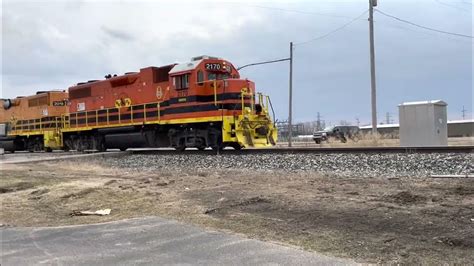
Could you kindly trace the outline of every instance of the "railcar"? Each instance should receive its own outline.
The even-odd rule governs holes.
[[[123,75],[106,75],[104,80],[90,80],[68,88],[68,96],[67,111],[60,116],[58,130],[61,134],[61,148],[67,150],[97,150],[101,151],[111,148],[125,149],[140,147],[172,147],[179,151],[188,148],[204,149],[209,147],[217,150],[228,146],[237,149],[244,147],[263,147],[275,145],[277,133],[274,123],[274,116],[269,97],[256,92],[254,82],[242,78],[231,62],[220,58],[208,56],[193,57],[188,63],[143,68],[136,72],[130,72]]]

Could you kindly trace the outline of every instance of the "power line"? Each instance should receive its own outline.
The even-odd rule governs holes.
[[[409,25],[398,23],[395,21],[378,21],[377,24],[379,26],[387,27],[410,32],[417,33],[417,36],[431,36],[442,37],[448,40],[454,41],[460,43],[467,43],[472,44],[472,41],[468,40],[465,38],[458,38],[453,36],[441,35],[431,31],[427,31],[423,29],[411,27]]]
[[[392,15],[390,15],[378,9],[375,9],[377,12],[383,15],[399,21],[405,23],[421,28],[432,31],[445,34],[450,35],[467,38],[473,39],[474,37],[469,35],[460,34],[436,29],[429,27],[424,26],[405,20]]]
[[[294,44],[297,45],[301,45],[305,44],[318,40],[325,38],[331,35],[332,34],[337,32],[341,30],[358,20],[369,11],[367,10],[366,9],[363,13],[358,16],[354,18],[350,21],[343,25],[325,34],[308,40],[303,42],[297,43]]]
[[[246,5],[246,6],[264,9],[282,11],[286,12],[301,13],[299,14],[315,15],[324,16],[338,18],[352,18],[348,16],[334,14],[328,13],[314,12],[308,11],[304,11],[292,9],[288,9],[275,7],[264,6],[256,5]]]
[[[312,15],[316,15],[332,17],[339,18],[352,18],[348,16],[327,13],[322,13],[306,11],[292,9],[288,9],[273,7],[264,6],[256,5],[246,5],[246,6],[259,8],[273,10],[281,11],[298,13]],[[380,14],[390,17],[394,19],[423,29],[445,34],[461,37],[470,38],[474,38],[473,36],[460,34],[438,30],[433,28],[427,27],[408,21],[399,18],[388,14],[376,9]],[[360,16],[353,19],[347,23],[336,29],[328,33],[318,37],[309,40],[304,42],[296,43],[293,45],[301,45],[327,37],[332,34],[343,29],[358,20],[364,14],[369,10],[367,10]],[[449,5],[446,3],[442,2],[438,0],[434,0],[440,4]],[[462,0],[462,3],[467,4],[473,4]],[[410,30],[407,27],[406,30]],[[462,10],[466,11],[465,9]]]
[[[438,4],[453,8],[459,10],[466,12],[470,12],[469,10],[459,7],[458,6],[443,2],[439,0],[435,0]]]
[[[277,62],[288,61],[291,59],[289,58],[281,58],[283,59],[279,59],[273,60],[260,62],[248,64],[242,66],[237,68],[237,70],[241,70],[243,68],[250,66],[266,64],[275,63]]]

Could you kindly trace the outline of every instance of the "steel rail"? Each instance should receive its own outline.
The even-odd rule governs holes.
[[[231,149],[225,149],[219,152],[221,154],[232,154],[236,155],[255,154],[278,153],[285,153],[289,154],[300,153],[312,153],[316,154],[321,153],[474,153],[474,146],[443,146],[441,147],[338,147],[332,148],[328,147],[320,148],[300,148],[296,147],[290,148],[273,148],[251,149],[244,149],[239,151]],[[177,154],[175,155],[184,154],[201,154],[205,155],[216,154],[216,152],[212,150],[199,151],[194,149],[180,152],[170,149],[142,149],[138,150],[128,150],[127,152],[131,154]]]

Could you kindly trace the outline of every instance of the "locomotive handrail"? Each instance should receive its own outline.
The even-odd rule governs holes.
[[[213,84],[214,96],[214,105],[217,106],[217,80],[214,80]]]
[[[276,124],[275,113],[274,111],[270,97],[270,96],[267,95],[266,98],[267,98],[267,102],[269,105],[272,111],[273,121],[274,127]]]
[[[242,112],[244,112],[245,104],[245,96],[250,96],[251,100],[251,109],[253,113],[253,95],[252,93],[247,91],[249,89],[247,88],[242,88],[241,91],[241,100]]]
[[[212,83],[214,98],[214,105],[217,106],[218,106],[217,99],[217,82],[226,81],[224,80],[213,79],[211,80],[205,80],[200,82],[196,82],[196,84]]]
[[[37,131],[42,132],[66,127],[62,124],[62,117],[58,116],[48,116],[48,117],[38,118],[40,119],[18,120],[11,120],[11,132],[15,134],[20,134],[29,132],[33,131]],[[45,118],[49,120],[44,121]]]
[[[155,101],[127,106],[106,108],[93,110],[74,112],[66,114],[69,119],[70,123],[64,123],[64,128],[68,128],[93,127],[103,125],[112,125],[126,123],[137,123],[141,122],[145,123],[161,121],[161,101]],[[255,107],[255,97],[253,92],[251,92],[249,88],[244,88],[247,92],[241,93],[242,109],[243,111],[245,108],[245,102],[250,99],[251,101],[251,110],[254,111]],[[224,82],[224,80],[210,80],[207,82],[212,82],[214,89],[214,105],[219,106],[218,88],[219,82]],[[153,108],[153,112],[149,110]]]
[[[261,93],[256,94],[258,95],[259,104],[261,105],[263,109],[267,109],[263,102],[263,94]]]
[[[66,114],[65,116],[72,118],[75,122],[74,126],[68,125],[67,128],[77,128],[81,124],[85,124],[86,127],[93,126],[99,126],[99,119],[101,118],[105,119],[106,125],[114,124],[111,118],[111,110],[115,109],[114,113],[117,113],[117,121],[116,123],[120,124],[126,121],[132,123],[137,122],[137,113],[141,113],[139,110],[143,109],[143,122],[160,121],[161,119],[161,114],[160,112],[161,106],[160,102],[150,102],[148,103],[139,104],[135,105],[131,105],[127,107],[120,107],[120,108],[114,107],[94,110],[88,111],[83,111]],[[152,105],[156,105],[157,110],[156,117],[158,118],[151,118],[147,115],[147,111],[150,107],[146,106],[151,104]],[[128,108],[130,116],[129,118],[124,118],[125,113],[122,108]],[[84,123],[79,121],[81,116],[84,117]],[[102,111],[105,111],[105,116],[98,113]],[[94,112],[93,116],[89,113]],[[89,121],[93,119],[96,121]]]

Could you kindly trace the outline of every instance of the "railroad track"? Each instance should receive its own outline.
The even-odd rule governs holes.
[[[218,152],[220,154],[249,154],[288,153],[368,153],[474,153],[474,146],[443,146],[441,147],[341,147],[309,148],[305,147],[303,148],[299,147],[291,148],[274,148],[252,149],[244,149],[239,151],[231,149],[226,149]],[[217,154],[217,151],[209,150],[200,151],[193,149],[186,150],[181,153],[171,149],[139,149],[137,150],[129,150],[126,152],[133,154],[204,154],[208,155]]]

